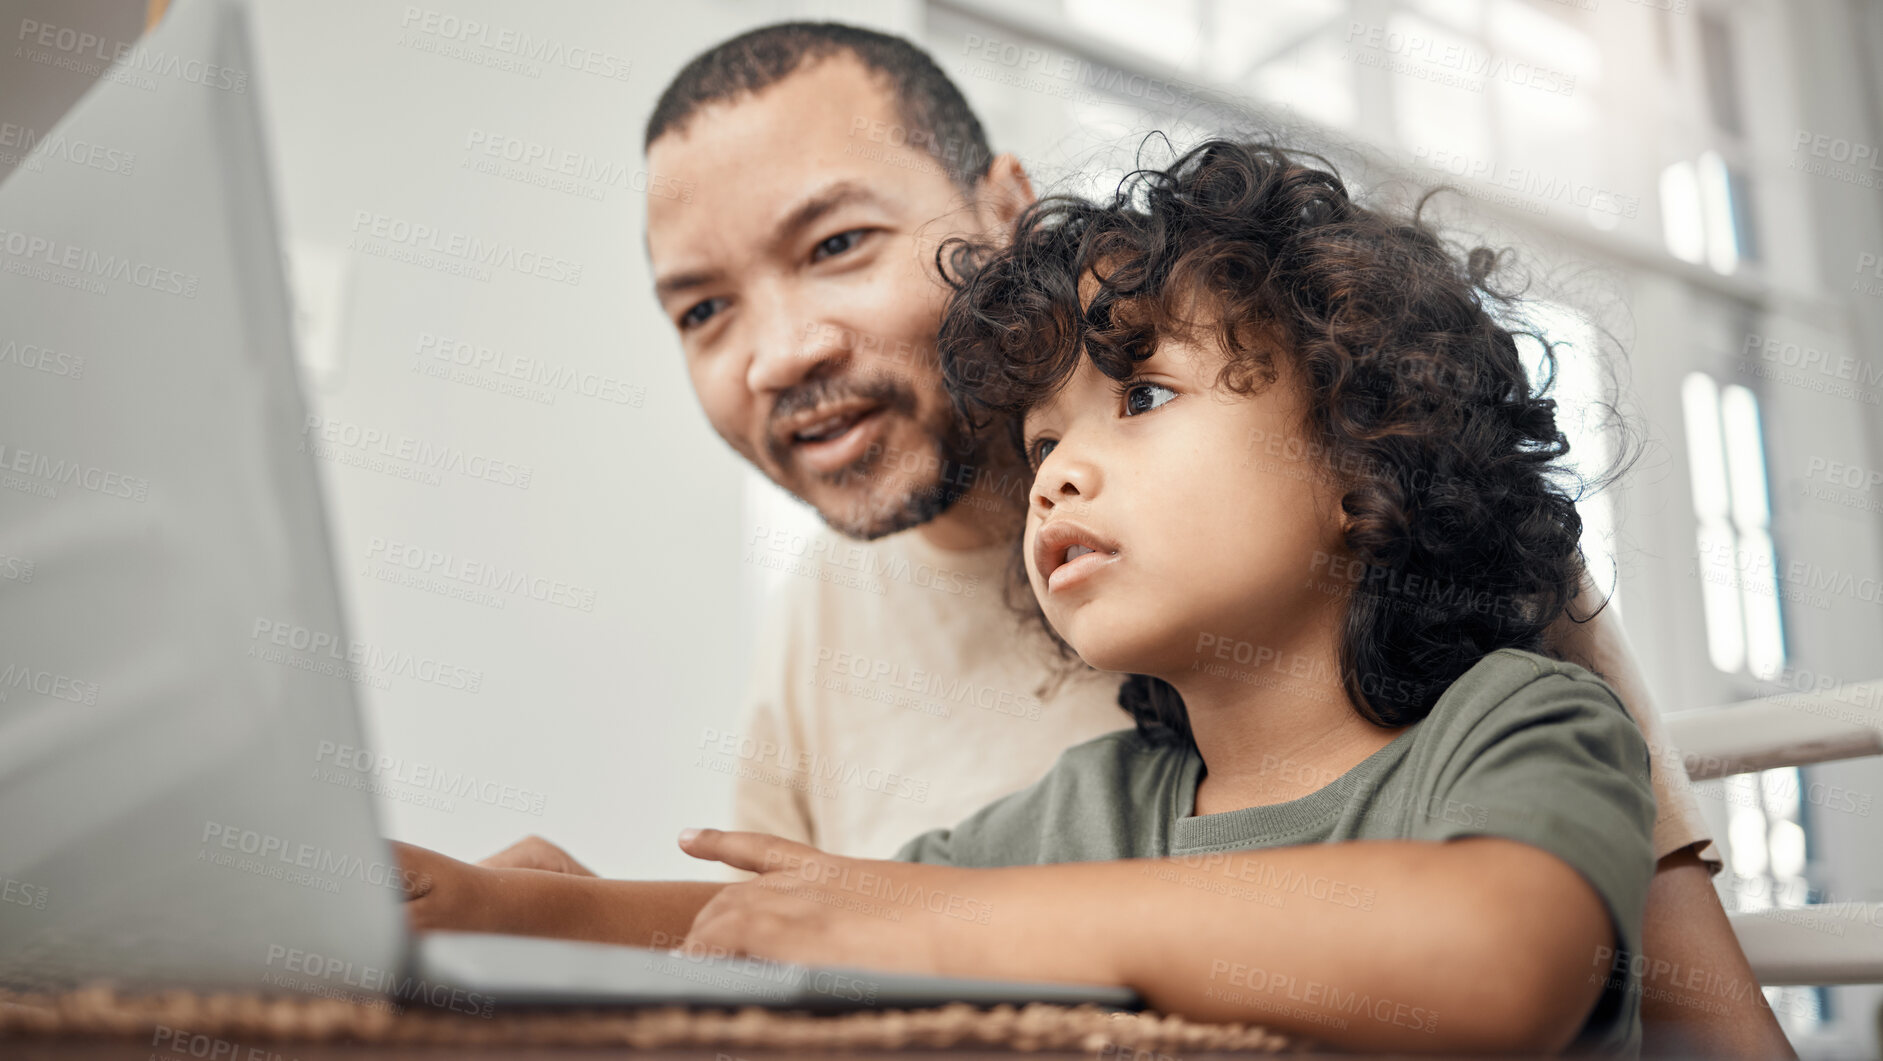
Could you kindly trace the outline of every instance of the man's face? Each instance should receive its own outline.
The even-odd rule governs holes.
[[[650,146],[650,170],[694,186],[690,203],[650,194],[647,231],[657,296],[679,333],[695,393],[718,435],[780,485],[812,505],[838,531],[867,540],[928,521],[949,507],[983,464],[954,413],[939,373],[935,342],[947,291],[934,269],[938,243],[973,228],[975,215],[932,155],[908,144],[891,93],[852,57],[840,55],[802,69],[755,95],[707,107]]]

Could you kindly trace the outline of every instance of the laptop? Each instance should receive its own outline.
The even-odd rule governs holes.
[[[245,6],[235,0],[183,0],[0,185],[0,808],[0,985],[48,991],[106,980],[128,990],[171,987],[326,996],[482,1013],[509,1006],[746,1006],[822,1010],[1042,1001],[1136,1009],[1140,1000],[1126,988],[937,978],[532,938],[407,931],[398,867],[379,829],[369,781],[333,751],[364,746],[357,687],[381,649],[350,638],[313,457],[302,449],[304,414]]]

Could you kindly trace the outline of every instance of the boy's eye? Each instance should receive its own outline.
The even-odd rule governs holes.
[[[679,327],[683,330],[693,328],[705,323],[713,315],[717,312],[723,299],[717,297],[704,300],[692,306],[682,313],[679,320]]]
[[[1135,416],[1161,406],[1177,396],[1175,391],[1163,385],[1149,382],[1141,382],[1130,385],[1126,390],[1124,396],[1125,416]]]
[[[855,229],[834,235],[820,242],[813,250],[813,261],[821,260],[841,254],[853,248],[860,240],[865,230]]]
[[[1057,443],[1056,439],[1038,439],[1032,445],[1032,465],[1036,472]]]

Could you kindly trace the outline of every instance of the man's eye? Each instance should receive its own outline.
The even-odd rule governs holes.
[[[1134,416],[1158,407],[1177,396],[1175,391],[1168,387],[1156,383],[1142,382],[1131,385],[1125,392],[1125,416]]]
[[[824,240],[817,245],[813,253],[813,260],[822,260],[845,252],[853,248],[860,240],[865,230],[855,229],[834,235]]]
[[[693,328],[703,324],[718,311],[723,300],[719,298],[714,298],[701,301],[686,310],[680,317],[679,325],[682,330]]]

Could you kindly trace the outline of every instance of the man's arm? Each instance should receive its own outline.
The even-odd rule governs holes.
[[[1795,1054],[1763,996],[1711,883],[1711,871],[1691,843],[1661,856],[1649,890],[1644,919],[1643,951],[1649,965],[1642,1000],[1643,1054],[1751,1059],[1795,1058]],[[1659,740],[1658,713],[1614,609],[1605,608],[1583,623],[1560,617],[1549,632],[1556,653],[1604,677],[1648,737],[1655,771],[1682,771],[1680,755]],[[1657,799],[1684,801],[1684,812],[1698,817],[1684,776],[1657,779]],[[1585,617],[1601,606],[1602,600],[1587,585],[1571,610]],[[1722,996],[1699,989],[1728,982],[1741,988]],[[1706,970],[1695,987],[1694,970]]]
[[[1734,935],[1705,865],[1690,848],[1661,859],[1649,890],[1644,925],[1644,953],[1648,960],[1643,980],[1643,1055],[1650,1056],[1755,1059],[1793,1059],[1797,1056],[1773,1014]]]
[[[500,852],[481,860],[476,864],[489,868],[513,868],[534,869],[592,877],[596,875],[562,848],[538,835],[532,833]]]
[[[1549,648],[1557,655],[1600,676],[1609,683],[1648,744],[1657,809],[1652,848],[1659,859],[1707,840],[1707,828],[1694,799],[1679,752],[1667,741],[1656,702],[1650,694],[1617,613],[1586,585],[1569,612],[1589,618],[1580,623],[1561,615],[1548,631]]]
[[[1129,985],[1160,1011],[1208,1021],[1244,1021],[1344,1047],[1375,1050],[1546,1052],[1570,1043],[1600,996],[1616,941],[1611,919],[1593,887],[1571,866],[1539,848],[1497,837],[1471,837],[1448,842],[1388,841],[1349,842],[1177,858],[976,869],[840,858],[771,837],[706,830],[682,843],[688,852],[764,874],[719,893],[700,913],[688,943],[791,961],[913,969],[959,975]],[[1297,890],[1288,881],[1319,882]]]
[[[394,843],[404,882],[407,919],[414,931],[439,930],[504,933],[649,946],[674,946],[684,939],[696,914],[725,884],[688,881],[623,881],[535,869],[487,867],[465,863],[414,845]]]

